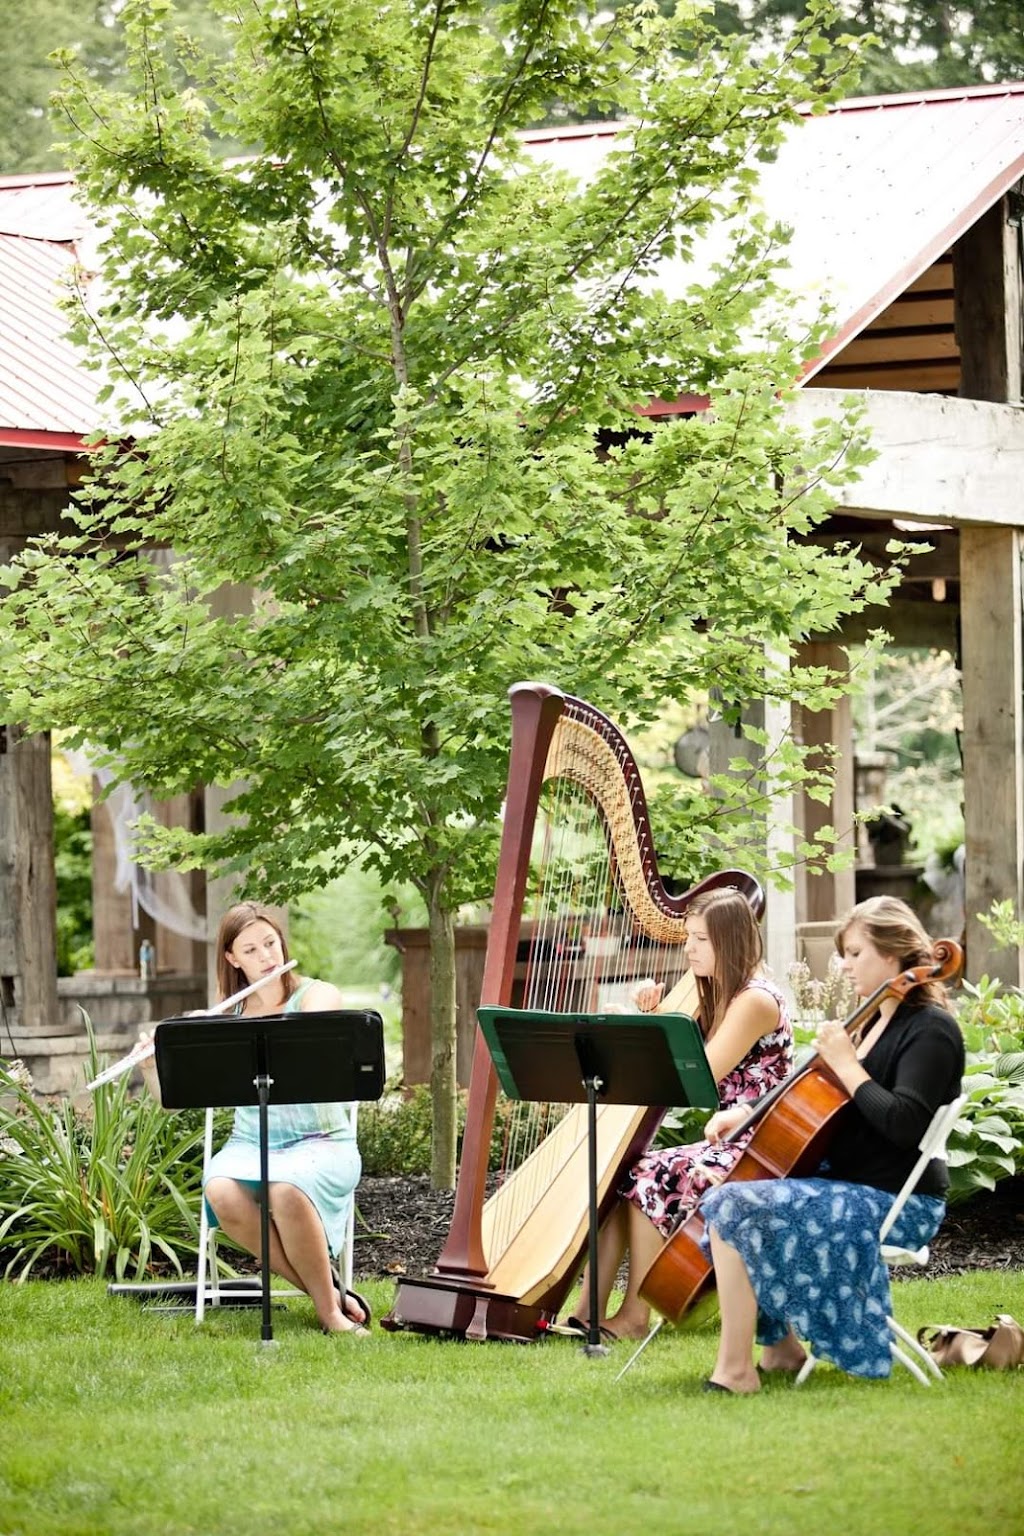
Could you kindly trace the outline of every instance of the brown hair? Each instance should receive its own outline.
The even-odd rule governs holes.
[[[217,974],[218,996],[222,1000],[245,988],[249,983],[244,973],[228,960],[226,951],[231,948],[241,931],[253,922],[264,921],[272,927],[280,938],[284,962],[289,960],[288,944],[278,919],[268,908],[254,902],[242,902],[231,907],[222,917],[217,938]],[[280,979],[286,1001],[297,989],[298,983],[294,970],[283,973]]]
[[[715,956],[714,976],[709,978],[697,977],[702,1032],[708,1040],[719,1026],[732,1000],[758,969],[763,959],[763,942],[757,919],[748,900],[735,888],[719,888],[696,897],[687,909],[687,918],[699,916],[704,919]]]
[[[870,942],[881,955],[896,960],[901,971],[917,966],[934,963],[933,941],[912,909],[900,899],[889,896],[876,896],[858,903],[844,918],[834,938],[839,955],[845,954],[845,938],[854,923],[860,926]],[[908,1000],[919,1004],[924,1002],[945,1003],[947,995],[944,985],[935,979],[918,984]]]

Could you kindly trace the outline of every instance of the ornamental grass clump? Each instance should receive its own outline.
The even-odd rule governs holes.
[[[197,1254],[203,1127],[201,1111],[167,1114],[147,1095],[132,1097],[126,1076],[95,1090],[88,1105],[80,1109],[69,1099],[53,1102],[37,1096],[30,1072],[17,1060],[0,1067],[0,1263],[5,1278],[23,1281],[35,1270],[59,1274],[91,1274],[140,1279],[156,1267],[182,1274],[182,1258]],[[101,1067],[89,1022],[89,1077],[94,1077]]]

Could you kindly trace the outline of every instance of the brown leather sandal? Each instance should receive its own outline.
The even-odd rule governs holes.
[[[940,1368],[954,1365],[993,1369],[1014,1369],[1024,1364],[1024,1329],[1008,1314],[998,1314],[994,1324],[984,1330],[951,1326],[929,1325],[918,1330],[918,1341],[931,1355]]]

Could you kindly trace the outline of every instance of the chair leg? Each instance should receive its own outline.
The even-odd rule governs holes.
[[[345,1238],[338,1255],[337,1266],[338,1277],[343,1291],[351,1288],[353,1276],[354,1248],[355,1200],[353,1195],[351,1202]]]
[[[891,1341],[890,1350],[893,1358],[897,1360],[925,1387],[930,1387],[931,1384],[928,1377],[916,1362],[902,1349],[896,1343]]]
[[[906,1345],[912,1356],[921,1361],[934,1377],[940,1381],[944,1379],[941,1370],[934,1359],[927,1350],[923,1349],[916,1339],[891,1317],[887,1319],[891,1331]]]
[[[812,1354],[808,1353],[795,1378],[794,1385],[799,1386],[803,1384],[811,1374],[817,1363],[816,1357]]]

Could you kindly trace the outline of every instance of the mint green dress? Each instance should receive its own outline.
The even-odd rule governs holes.
[[[291,1184],[307,1195],[322,1221],[330,1253],[335,1257],[344,1243],[354,1193],[362,1170],[354,1127],[354,1103],[332,1103],[268,1105],[268,1140],[269,1182]],[[224,1176],[248,1187],[258,1198],[260,1184],[259,1106],[238,1106],[231,1133],[223,1148],[211,1159],[203,1179],[204,1191],[210,1179]],[[283,1012],[301,1011],[301,998],[310,984],[308,980],[287,1000]],[[207,1200],[206,1209],[211,1228],[219,1224]]]

